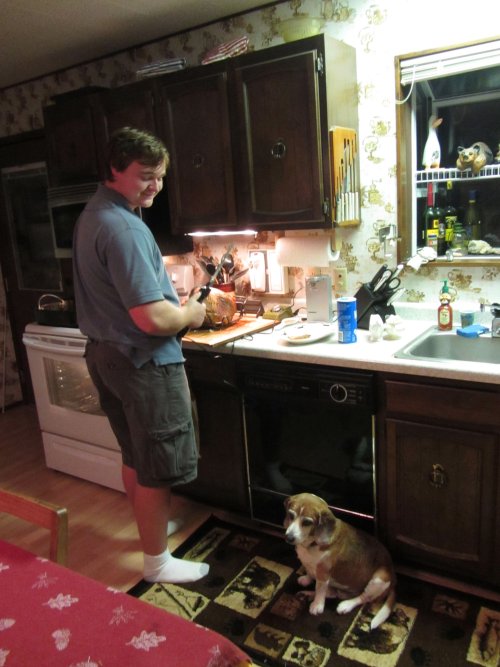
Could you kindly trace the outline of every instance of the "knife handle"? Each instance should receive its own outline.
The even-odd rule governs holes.
[[[198,302],[201,303],[207,298],[211,290],[210,286],[207,284],[200,288],[199,295],[197,299]],[[186,327],[177,333],[177,339],[181,339],[185,336],[189,329],[189,327]]]
[[[373,291],[375,287],[382,277],[385,272],[388,268],[388,264],[383,264],[379,269],[368,284],[368,288],[372,290]]]

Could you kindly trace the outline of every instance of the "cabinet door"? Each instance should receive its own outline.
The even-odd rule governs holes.
[[[154,115],[154,97],[153,90],[151,85],[141,83],[128,85],[124,87],[115,89],[100,95],[100,103],[104,132],[104,144],[108,141],[113,132],[122,127],[129,126],[154,133],[156,132],[156,127]]]
[[[198,478],[194,482],[182,487],[182,491],[207,504],[233,511],[249,514],[249,499],[245,457],[242,400],[240,393],[234,388],[234,359],[226,359],[222,357],[211,357],[205,354],[199,356],[186,353],[186,368],[197,410],[199,435],[200,458],[198,464]]]
[[[320,94],[326,95],[323,79],[319,79],[316,70],[317,52],[312,50],[304,53],[260,63],[236,66],[234,72],[234,97],[237,101],[239,158],[236,162],[237,174],[239,224],[253,228],[271,223],[277,228],[287,228],[298,222],[303,226],[320,227],[327,225],[324,210],[325,192],[329,191],[328,180],[323,181],[323,171],[320,114]]]
[[[44,119],[48,154],[47,158],[48,166],[49,183],[52,187],[79,183],[99,181],[101,177],[99,160],[97,151],[98,137],[96,131],[94,106],[87,96],[66,101],[61,101],[44,109]]]
[[[225,71],[211,73],[200,73],[175,84],[164,83],[160,90],[160,119],[163,135],[171,155],[171,168],[166,176],[171,213],[172,229],[174,233],[183,233],[206,229],[236,228],[236,216],[227,93],[227,76]]]
[[[379,485],[381,492],[380,523],[386,533],[387,542],[393,552],[430,565],[485,581],[499,580],[499,572],[494,569],[493,548],[496,529],[495,502],[496,479],[498,475],[498,437],[491,434],[421,425],[417,423],[387,419],[386,424],[386,448],[381,459]]]

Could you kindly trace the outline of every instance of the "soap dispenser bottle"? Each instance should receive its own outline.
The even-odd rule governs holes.
[[[438,309],[438,329],[444,331],[451,330],[453,325],[453,312],[450,304],[451,300],[451,297],[447,283],[445,279],[439,296],[441,303]]]

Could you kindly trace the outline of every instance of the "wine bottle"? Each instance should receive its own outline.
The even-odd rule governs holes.
[[[425,241],[425,245],[432,248],[437,252],[438,241],[439,221],[438,210],[434,205],[433,184],[428,182],[427,187],[427,205],[424,214]]]
[[[446,200],[446,193],[444,188],[438,188],[435,197],[434,207],[435,211],[435,215],[438,221],[437,246],[437,254],[440,256],[444,256],[447,250],[446,235],[445,210]]]
[[[445,231],[445,240],[447,250],[453,246],[453,238],[455,227],[457,223],[457,211],[453,203],[453,181],[447,181],[446,186],[446,206],[444,211]]]
[[[477,203],[477,194],[475,190],[469,190],[468,205],[465,211],[464,220],[464,225],[468,242],[469,240],[477,240],[481,238],[481,215],[479,207]]]

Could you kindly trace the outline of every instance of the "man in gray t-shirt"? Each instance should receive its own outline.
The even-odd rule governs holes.
[[[179,583],[198,580],[208,572],[208,565],[177,559],[171,555],[167,545],[167,528],[170,512],[171,487],[192,481],[197,475],[197,455],[189,392],[180,340],[176,335],[185,328],[201,326],[205,316],[205,307],[194,294],[182,307],[164,267],[161,253],[149,229],[134,211],[139,207],[149,207],[162,186],[169,160],[168,152],[160,140],[148,133],[130,128],[122,128],[110,140],[106,179],[86,206],[75,227],[73,247],[74,284],[78,323],[81,330],[88,338],[86,357],[89,372],[99,394],[100,402],[121,447],[123,479],[127,495],[132,504],[144,553],[144,578],[149,581]]]

